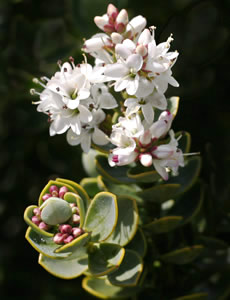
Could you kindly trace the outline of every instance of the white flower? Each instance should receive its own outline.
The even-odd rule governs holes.
[[[153,139],[157,139],[162,138],[166,135],[171,127],[173,116],[169,111],[165,111],[161,113],[157,121],[152,124],[149,129],[151,133]]]
[[[141,109],[144,118],[148,124],[152,124],[154,119],[154,107],[155,107],[162,110],[166,109],[167,105],[167,101],[164,95],[165,94],[161,94],[156,91],[150,95],[146,97],[131,98],[127,98],[124,103],[124,106],[127,106],[126,113],[129,117],[129,115],[137,112]]]
[[[101,110],[96,110],[92,112],[93,118],[91,122],[86,123],[82,125],[82,130],[80,134],[76,134],[72,129],[69,130],[67,134],[67,142],[71,145],[73,146],[81,144],[82,150],[86,153],[88,153],[90,149],[91,145],[91,139],[95,145],[104,145],[108,143],[109,141],[104,132],[97,127],[101,124],[100,123],[105,119],[105,113]]]

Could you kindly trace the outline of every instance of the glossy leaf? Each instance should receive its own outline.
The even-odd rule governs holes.
[[[171,231],[178,227],[180,225],[183,218],[184,217],[178,216],[166,216],[153,221],[153,222],[147,224],[143,226],[145,228],[152,231],[153,232],[158,234],[162,233],[166,233]]]
[[[39,234],[43,236],[50,237],[54,236],[53,235],[53,234],[46,231],[40,229],[37,225],[32,222],[32,220],[31,220],[34,215],[33,210],[38,207],[34,205],[27,207],[24,213],[24,219],[27,224],[35,231]]]
[[[90,249],[89,247],[89,252],[88,256],[89,262],[88,261],[89,270],[93,276],[102,276],[107,274],[117,269],[120,265],[124,257],[125,253],[125,249],[120,246],[115,244],[105,243],[101,243],[99,244],[93,244]]]
[[[80,184],[91,198],[92,198],[98,193],[105,190],[102,185],[100,181],[99,183],[100,178],[99,176],[95,178],[85,178],[81,180]]]
[[[174,300],[204,300],[208,299],[208,294],[206,293],[197,293],[189,295],[188,295],[173,299]]]
[[[104,279],[92,277],[85,277],[82,282],[82,285],[85,290],[94,296],[103,299],[125,299],[132,296],[135,296],[140,289],[139,287],[123,287],[115,286],[110,284],[107,279],[103,278]]]
[[[105,192],[101,192],[96,195],[92,201],[88,209],[85,221],[83,228],[86,232],[91,232],[92,241],[103,241],[107,239],[112,233],[115,228],[117,222],[118,214],[117,200],[115,195],[111,193]]]
[[[179,106],[179,102],[180,98],[178,97],[173,96],[175,97],[169,97],[171,98],[167,99],[168,101],[168,105],[167,109],[171,112],[174,118],[175,118],[176,115],[178,111]]]
[[[92,177],[96,177],[98,174],[97,169],[96,171],[95,158],[99,153],[99,152],[93,149],[90,149],[88,153],[82,153],[82,164],[85,171],[88,175],[88,176]]]
[[[127,175],[129,178],[134,180],[137,182],[146,182],[144,183],[154,182],[160,179],[161,178],[159,174],[156,170],[151,167],[147,168],[146,167],[136,166],[138,167],[131,168],[128,170]]]
[[[172,197],[176,196],[180,188],[180,184],[159,184],[161,185],[156,185],[150,188],[146,189],[143,190],[137,193],[138,196],[142,198],[146,201],[156,203],[162,203],[168,200],[174,198]]]
[[[60,278],[65,279],[72,279],[77,277],[81,275],[88,267],[88,260],[87,256],[81,258],[65,259],[53,259],[48,257],[41,254],[39,256],[39,264],[47,271],[53,275]]]
[[[80,218],[80,224],[79,226],[81,229],[84,223],[85,217],[85,208],[84,203],[81,197],[78,195],[74,193],[67,192],[64,196],[64,200],[65,200],[70,203],[76,203],[79,210]]]
[[[178,148],[181,149],[183,153],[188,153],[190,151],[191,143],[191,137],[190,133],[189,133],[185,131],[180,131],[175,134],[175,138],[181,137],[180,138],[178,142]]]
[[[117,244],[124,246],[130,242],[134,236],[137,230],[139,216],[135,199],[132,198],[127,196],[120,196],[117,198],[118,210],[118,217],[117,224],[115,228],[115,229],[110,236],[106,241],[107,242]]]
[[[204,247],[201,245],[194,245],[196,246],[182,248],[182,249],[175,250],[166,254],[162,255],[161,258],[164,261],[168,263],[178,264],[180,265],[189,263],[196,259],[201,253],[203,251]]]
[[[142,258],[134,251],[126,249],[125,256],[119,268],[111,274],[108,275],[108,280],[109,280],[111,284],[121,286],[136,286],[143,269],[143,265]]]
[[[143,258],[145,256],[147,249],[147,242],[145,236],[143,232],[139,227],[134,237],[131,241],[126,247],[126,249],[132,250],[136,252],[139,256]]]
[[[70,252],[63,253],[61,254],[55,253],[55,250],[60,247],[60,246],[54,243],[52,237],[45,236],[40,235],[39,233],[35,231],[30,227],[29,227],[26,232],[25,238],[27,239],[27,240],[35,250],[41,253],[46,256],[50,257],[51,258],[63,257],[67,257],[72,253]]]

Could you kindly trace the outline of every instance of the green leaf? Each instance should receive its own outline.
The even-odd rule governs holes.
[[[122,184],[126,183],[127,184],[134,183],[137,181],[133,179],[128,177],[127,176],[127,172],[129,169],[130,168],[126,166],[112,167],[108,164],[108,158],[103,155],[99,155],[97,156],[96,157],[96,168],[99,173],[106,179],[115,183]]]
[[[183,220],[181,221],[181,225],[183,225],[187,223],[197,215],[201,208],[203,203],[204,194],[203,189],[199,184],[196,184],[190,191],[182,195],[180,199],[177,199],[177,200],[173,207],[168,211],[167,215],[170,216],[182,216]]]
[[[197,293],[189,295],[188,295],[173,299],[174,300],[204,300],[208,299],[208,294],[206,293]]]
[[[144,183],[154,182],[160,179],[161,178],[158,172],[152,167],[147,168],[139,166],[135,167],[128,170],[127,175],[129,178],[134,180],[137,182],[146,182]]]
[[[204,247],[201,245],[194,245],[194,246],[182,248],[182,249],[175,250],[166,254],[162,255],[160,258],[164,261],[168,263],[178,264],[180,265],[189,263],[196,259],[201,253],[203,251]]]
[[[176,116],[179,106],[179,102],[180,98],[178,97],[172,96],[174,97],[169,97],[171,98],[167,99],[168,101],[168,105],[167,110],[169,110],[175,119],[175,115]]]
[[[82,285],[85,290],[96,297],[103,299],[122,299],[134,296],[140,291],[140,287],[122,287],[114,286],[109,283],[107,279],[103,278],[104,279],[92,277],[85,277],[82,282]]]
[[[53,234],[46,231],[42,230],[36,225],[31,221],[33,220],[31,220],[34,215],[33,210],[38,207],[34,205],[27,207],[24,213],[24,219],[27,224],[35,231],[39,234],[43,236],[50,237],[54,236],[53,235]]]
[[[85,220],[85,208],[84,203],[81,197],[78,195],[74,193],[67,192],[64,196],[64,200],[65,200],[70,203],[76,203],[79,210],[80,218],[80,223],[79,227],[82,228],[83,225]]]
[[[102,185],[102,183],[100,179],[101,177],[99,176],[95,178],[85,178],[81,180],[80,184],[88,194],[92,199],[97,193],[98,193],[105,190]]]
[[[143,232],[139,227],[134,237],[131,241],[126,247],[126,249],[132,250],[136,252],[139,256],[143,258],[145,255],[147,251],[147,242],[145,236]]]
[[[89,149],[91,150],[87,153],[82,152],[82,164],[85,171],[88,175],[88,176],[92,177],[96,177],[98,174],[97,169],[96,171],[95,158],[99,153],[99,152],[93,149]]]
[[[72,252],[68,252],[61,254],[55,253],[55,250],[60,246],[53,242],[53,238],[51,237],[45,236],[41,236],[38,232],[34,231],[31,227],[29,227],[26,232],[26,233],[25,237],[35,250],[42,254],[51,258],[63,257],[68,257],[71,253]]]
[[[70,206],[67,201],[54,197],[50,197],[50,198],[46,200],[40,208],[41,210],[41,218],[46,224],[51,225],[56,225],[64,223],[68,221],[72,215],[72,211]]]
[[[136,286],[143,269],[143,262],[141,257],[134,251],[126,249],[125,256],[119,268],[111,274],[108,275],[108,280],[109,280],[111,284],[121,286]]]
[[[176,196],[180,188],[180,184],[159,184],[161,185],[156,185],[150,188],[146,189],[143,190],[137,193],[138,196],[142,198],[146,201],[156,203],[162,203]]]
[[[48,257],[41,254],[39,256],[39,264],[47,271],[53,275],[60,278],[65,279],[72,279],[77,277],[83,274],[83,272],[87,270],[88,266],[88,260],[87,256],[79,258],[68,259],[53,259]]]
[[[179,168],[179,175],[177,176],[171,176],[169,180],[168,179],[167,184],[180,184],[180,187],[177,192],[178,195],[185,192],[189,189],[190,189],[197,179],[200,172],[201,166],[201,159],[199,156],[195,156],[188,159],[188,160],[186,164],[183,168]]]
[[[102,243],[98,244],[92,244],[91,248],[89,248],[88,259],[89,257],[89,270],[93,276],[102,276],[107,274],[117,269],[120,265],[124,257],[125,253],[125,249],[120,246],[115,244],[105,243]]]
[[[67,183],[69,182],[60,182],[52,180],[50,180],[46,186],[44,188],[40,194],[38,204],[39,202],[39,206],[40,206],[45,202],[42,199],[43,195],[46,195],[44,194],[49,193],[49,190],[50,186],[54,185],[58,187],[59,188],[61,188],[63,185],[67,187],[70,192],[76,193],[76,191],[72,186]]]
[[[64,185],[68,184],[67,185],[72,187],[75,191],[75,193],[80,194],[78,195],[82,198],[83,202],[84,200],[85,210],[87,210],[87,208],[90,202],[90,199],[88,195],[84,189],[78,184],[70,180],[59,178],[57,178],[56,181],[64,184]]]
[[[115,228],[115,229],[110,236],[106,241],[107,242],[117,244],[124,246],[130,242],[134,236],[137,230],[138,222],[139,218],[138,213],[138,211],[135,199],[132,198],[127,196],[120,196],[117,198],[118,210],[118,217],[117,224]]]
[[[180,225],[183,218],[184,217],[178,216],[166,216],[153,221],[153,222],[147,224],[142,227],[145,228],[157,234],[170,232],[171,231],[178,227]]]
[[[178,148],[182,150],[183,153],[188,153],[190,151],[191,143],[191,136],[188,132],[184,131],[180,131],[175,134],[175,138],[179,138],[177,137],[181,136],[178,142]]]
[[[117,200],[115,195],[111,193],[107,192],[101,192],[96,195],[92,201],[88,209],[85,221],[83,228],[86,232],[91,232],[92,241],[103,241],[107,239],[112,233],[115,228],[117,222],[118,214]]]

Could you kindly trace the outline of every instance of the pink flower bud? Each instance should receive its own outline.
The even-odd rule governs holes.
[[[54,237],[53,240],[56,244],[63,244],[65,239],[68,237],[68,234],[57,233]]]
[[[148,52],[146,47],[145,46],[141,44],[142,45],[138,45],[136,48],[136,53],[139,54],[144,57],[146,56]]]
[[[76,214],[73,214],[72,219],[72,221],[74,224],[78,224],[80,221],[80,216]]]
[[[109,4],[107,8],[107,14],[110,18],[110,15],[113,19],[117,19],[116,18],[119,12],[117,8],[112,4]]]
[[[33,216],[31,220],[32,220],[32,222],[38,226],[40,224],[41,220],[39,216]]]
[[[103,27],[104,32],[108,33],[112,33],[114,30],[114,26],[107,24]]]
[[[48,194],[43,195],[42,200],[45,201],[51,197],[53,195],[46,193]]]
[[[53,197],[53,192],[59,193],[58,192],[59,190],[57,186],[53,185],[51,185],[49,189],[50,195],[51,193]]]
[[[62,198],[63,198],[66,192],[68,192],[68,188],[66,186],[62,186],[59,190],[59,197]]]
[[[41,211],[37,206],[33,211],[34,215],[36,216],[40,216],[41,215]]]
[[[72,229],[72,234],[74,237],[75,238],[81,235],[83,231],[82,230],[81,228],[75,227],[73,228]]]
[[[109,21],[107,20],[106,19],[106,18],[99,16],[96,16],[94,19],[94,23],[95,21],[96,26],[102,30],[104,30],[104,27],[107,23]],[[107,19],[109,18],[107,16],[107,18]]]
[[[116,19],[116,24],[119,25],[121,23],[126,26],[128,23],[129,22],[128,15],[127,11],[124,9],[122,9],[119,13]]]
[[[63,233],[71,234],[72,230],[72,226],[68,224],[63,224],[59,226],[59,230],[62,234]]]
[[[151,166],[153,162],[152,159],[152,155],[149,153],[143,153],[145,154],[140,154],[139,158],[142,165],[146,167],[150,167]]]
[[[68,237],[64,239],[64,243],[66,244],[71,242],[74,238],[72,235],[69,235]]]
[[[115,27],[116,31],[119,33],[123,33],[125,31],[125,27],[127,27],[122,23],[118,23],[120,24],[116,24]]]
[[[39,227],[41,229],[45,231],[46,231],[50,228],[49,227],[46,223],[42,222],[40,222]]]

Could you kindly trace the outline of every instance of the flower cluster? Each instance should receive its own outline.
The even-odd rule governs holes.
[[[128,13],[124,8],[119,12],[114,5],[108,4],[107,13],[94,19],[95,23],[103,32],[95,35],[84,42],[83,48],[85,60],[82,64],[75,65],[74,58],[70,57],[70,62],[58,63],[60,70],[51,78],[44,77],[40,80],[34,79],[34,83],[38,83],[45,89],[40,93],[32,89],[32,94],[39,94],[41,100],[36,102],[38,111],[48,114],[50,124],[50,136],[67,132],[67,140],[70,145],[80,145],[86,154],[90,149],[92,144],[101,147],[109,143],[116,146],[109,155],[109,165],[118,166],[129,164],[137,160],[144,166],[148,167],[152,165],[163,178],[167,181],[169,169],[176,175],[179,166],[184,165],[183,154],[178,147],[178,140],[170,129],[173,117],[171,113],[167,111],[168,103],[165,94],[169,84],[175,87],[179,86],[177,82],[172,76],[172,67],[176,62],[178,55],[178,51],[169,51],[172,40],[172,35],[164,42],[157,44],[155,40],[155,27],[146,28],[146,18],[138,16],[129,21]],[[123,100],[116,101],[112,93],[112,88],[116,92],[121,92]],[[86,53],[95,58],[95,66],[91,66],[86,59]],[[112,118],[111,111],[115,109],[118,118]],[[166,139],[169,133],[170,140]],[[160,115],[159,111],[163,111]]]

